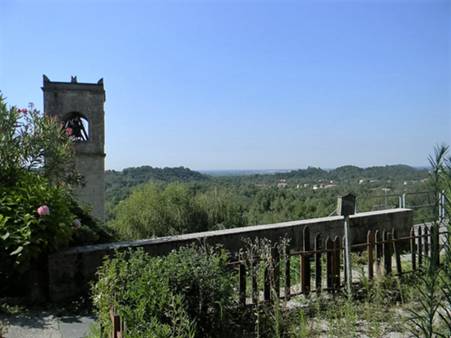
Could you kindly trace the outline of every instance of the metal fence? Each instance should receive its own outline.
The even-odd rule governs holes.
[[[443,191],[437,197],[433,191],[421,191],[419,192],[408,192],[400,194],[390,194],[386,193],[382,195],[357,196],[357,208],[359,212],[381,210],[392,208],[408,208],[414,210],[414,223],[421,223],[430,222],[438,220],[442,221],[446,217],[445,212],[445,204],[450,203]]]

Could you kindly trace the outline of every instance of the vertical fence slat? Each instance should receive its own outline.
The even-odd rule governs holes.
[[[291,271],[290,256],[287,247],[286,251],[287,250],[285,257],[285,299],[288,301],[290,299],[291,295]]]
[[[382,246],[380,242],[381,238],[381,234],[379,230],[376,230],[374,235],[375,239],[376,259],[376,274],[379,276],[381,276],[381,266],[382,250]]]
[[[116,314],[114,309],[115,308],[111,307],[109,312],[111,323],[112,321],[112,328],[111,337],[114,338],[122,338],[121,321],[120,316]]]
[[[120,338],[122,337],[121,330],[121,325],[120,316],[118,315],[114,315],[113,318],[113,338]]]
[[[374,250],[374,240],[373,233],[370,229],[367,234],[367,241],[368,261],[368,280],[372,280],[374,276],[374,258],[373,254]]]
[[[337,290],[340,288],[340,256],[341,252],[340,239],[337,235],[334,241],[334,289]]]
[[[273,273],[274,283],[274,291],[276,299],[280,299],[280,257],[279,250],[278,248],[274,248],[272,252]]]
[[[386,262],[386,268],[387,274],[392,274],[392,262],[393,252],[392,245],[393,247],[392,240],[392,235],[391,231],[387,231],[386,234],[387,248],[387,252],[388,256]]]
[[[401,276],[402,274],[402,270],[400,252],[400,246],[398,242],[398,234],[396,229],[392,229],[393,249],[395,257],[396,267],[398,276]]]
[[[424,256],[427,257],[429,256],[429,238],[430,234],[429,229],[426,225],[424,228],[424,242],[423,240],[424,248]]]
[[[422,229],[420,225],[418,228],[418,236],[417,240],[418,240],[417,244],[418,256],[418,268],[421,269],[422,265],[423,257],[422,252],[423,248],[422,239]]]
[[[264,289],[263,291],[264,301],[270,301],[271,299],[271,290],[270,271],[269,262],[264,262],[265,266],[264,267]]]
[[[384,231],[382,232],[383,246],[384,266],[384,274],[387,275],[391,274],[392,270],[392,264],[391,259],[392,261],[391,246],[392,246],[391,241],[391,235],[389,231]]]
[[[415,238],[415,230],[412,226],[410,233],[410,244],[411,256],[411,260],[412,270],[415,271],[416,269],[416,257]]]
[[[252,264],[251,262],[252,268],[251,278],[252,284],[252,302],[254,305],[258,303],[258,288],[257,277],[258,273],[257,268],[257,258],[255,257],[252,258]]]
[[[301,290],[303,294],[308,295],[310,291],[310,285],[311,273],[310,268],[311,270],[310,262],[311,260],[310,255],[302,254],[301,257]],[[309,227],[305,226],[303,230],[303,251],[305,252],[310,251],[310,234]]]
[[[430,230],[430,241],[431,259],[431,263],[434,267],[438,267],[440,264],[440,235],[439,233],[440,224],[432,224]]]
[[[244,306],[246,303],[246,267],[245,262],[241,261],[239,267],[239,299],[240,305]]]
[[[314,248],[316,252],[315,255],[315,286],[317,293],[321,293],[322,283],[322,271],[321,256],[321,252],[318,251],[321,249],[321,235],[317,234],[315,238]]]
[[[334,239],[332,240],[331,238],[330,250],[331,250],[330,254],[331,258],[331,264],[330,262],[331,267],[330,276],[329,278],[331,279],[332,292],[335,292],[335,283],[336,263],[336,254],[335,241]]]
[[[327,252],[326,254],[327,262],[326,268],[327,288],[330,293],[333,289],[333,282],[332,261],[332,256],[333,258],[332,252],[333,248],[333,244],[332,240],[328,237],[327,236],[325,244]]]
[[[346,243],[345,238],[343,237],[342,241],[342,245],[343,251],[342,249],[343,258],[344,276],[344,282],[346,285],[347,281],[346,264],[347,264],[346,257],[346,247],[345,249]]]

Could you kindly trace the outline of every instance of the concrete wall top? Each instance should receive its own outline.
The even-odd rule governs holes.
[[[96,272],[105,257],[113,255],[116,250],[124,250],[130,248],[142,248],[151,255],[164,255],[179,247],[188,245],[192,243],[205,243],[211,245],[221,245],[234,256],[245,244],[242,239],[266,238],[274,242],[286,236],[290,241],[289,246],[291,250],[301,250],[302,244],[304,227],[309,226],[311,246],[315,237],[320,234],[323,241],[327,237],[343,236],[344,216],[334,216],[263,225],[257,225],[223,230],[194,233],[167,237],[75,247],[50,255],[48,261],[49,293],[51,301],[61,302],[85,294],[89,291],[89,284],[95,277]],[[390,231],[396,227],[400,236],[408,235],[413,224],[413,212],[409,209],[391,209],[387,210],[361,213],[350,216],[351,244],[365,242],[368,230],[386,230]]]
[[[220,230],[201,232],[179,235],[130,241],[124,241],[100,244],[96,245],[90,245],[74,247],[60,252],[57,254],[70,254],[85,253],[102,250],[113,250],[131,247],[139,247],[174,242],[189,241],[201,238],[205,238],[220,237],[234,235],[247,235],[250,233],[279,229],[288,229],[297,226],[316,225],[314,224],[333,222],[331,223],[343,222],[344,216],[331,216],[327,217],[300,220],[260,225],[249,226]],[[412,209],[397,208],[391,209],[358,213],[350,216],[351,223],[359,223],[358,221],[363,218],[369,218],[384,215],[411,213]]]

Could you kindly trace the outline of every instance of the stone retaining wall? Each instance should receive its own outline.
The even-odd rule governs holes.
[[[151,255],[164,255],[177,248],[195,242],[206,243],[212,245],[221,244],[234,255],[243,245],[243,239],[266,238],[275,241],[287,236],[290,240],[290,249],[295,250],[300,250],[302,241],[302,231],[305,226],[309,226],[312,241],[319,232],[324,238],[328,237],[343,236],[343,228],[344,218],[340,216],[327,217],[271,224],[251,226],[222,230],[196,233],[151,239],[75,247],[54,254],[48,257],[49,295],[51,301],[59,302],[89,293],[89,282],[95,278],[95,273],[105,256],[113,255],[114,251],[141,247]],[[360,213],[350,216],[351,242],[353,244],[366,242],[367,230],[390,230],[395,228],[400,236],[408,236],[413,223],[413,210],[400,208],[379,211]]]

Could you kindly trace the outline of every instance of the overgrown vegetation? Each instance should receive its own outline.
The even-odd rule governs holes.
[[[451,298],[450,286],[451,284],[450,261],[451,254],[450,249],[449,234],[445,237],[444,246],[445,257],[443,266],[439,266],[439,234],[440,228],[446,225],[446,220],[444,219],[437,219],[432,223],[431,230],[431,244],[432,248],[430,257],[426,257],[426,266],[423,273],[419,274],[416,289],[419,295],[417,298],[418,304],[418,308],[409,309],[411,316],[410,320],[413,325],[410,330],[415,337],[447,337],[451,336]],[[448,147],[447,146],[436,147],[434,156],[430,156],[432,189],[433,187],[435,193],[436,201],[434,205],[434,209],[437,214],[441,203],[450,204],[439,200],[439,194],[441,191],[445,192],[445,199],[450,198],[451,174],[451,157],[447,157],[448,153]],[[451,229],[448,223],[448,231]]]
[[[71,190],[80,180],[74,165],[73,147],[70,139],[57,121],[42,115],[32,105],[28,108],[7,107],[4,97],[0,96],[0,294],[15,287],[17,282],[24,279],[23,274],[28,271],[33,260],[37,262],[43,255],[76,243],[87,243],[109,238],[108,233],[93,220],[72,198]]]
[[[274,276],[275,268],[283,270],[283,266],[274,265],[271,255],[275,249],[283,252],[286,241],[276,244],[263,239],[248,242],[240,256],[248,261],[249,274],[256,274],[260,290],[263,283],[263,270],[268,269],[272,302],[264,302],[259,292],[256,305],[242,307],[238,303],[236,274],[227,265],[227,255],[200,247],[183,248],[171,253],[167,258],[146,256],[142,251],[131,253],[121,253],[111,260],[106,261],[99,274],[99,281],[93,289],[94,297],[106,333],[110,327],[109,309],[112,304],[127,324],[127,335],[133,337],[276,337],[359,337],[363,335],[370,337],[382,337],[390,333],[397,333],[403,336],[410,336],[409,332],[413,327],[410,322],[410,310],[421,310],[422,293],[418,293],[418,285],[425,278],[422,272],[400,276],[381,276],[371,281],[361,276],[360,286],[356,287],[352,300],[343,292],[332,294],[325,292],[308,296],[295,296],[288,302],[277,299]],[[447,329],[441,320],[434,322],[434,334],[446,337]],[[440,296],[432,304],[444,311],[449,304]],[[208,307],[218,303],[222,304],[213,311],[207,311]],[[258,265],[249,264],[254,259],[258,259]],[[206,287],[204,294],[199,287]],[[210,313],[208,317],[202,315]],[[176,326],[172,323],[181,323]],[[212,269],[213,273],[206,270]]]
[[[239,304],[237,274],[227,264],[228,257],[227,253],[204,248],[182,248],[165,257],[149,257],[142,253],[122,253],[112,260],[106,261],[99,274],[100,280],[93,289],[102,324],[109,326],[108,310],[112,304],[130,325],[126,331],[139,335],[143,332],[152,337],[177,337],[181,336],[198,337],[319,337],[325,335],[329,337],[381,337],[395,332],[402,336],[433,337],[448,337],[451,333],[450,272],[451,252],[448,236],[441,259],[441,267],[424,264],[422,269],[399,276],[387,275],[368,280],[362,267],[359,287],[355,287],[353,295],[349,297],[341,291],[331,294],[326,292],[292,297],[290,301],[278,300],[275,275],[277,269],[283,277],[286,273],[283,263],[288,242],[285,238],[279,243],[272,243],[264,238],[246,242],[239,255],[247,267],[247,296],[255,300],[253,305],[243,306]],[[446,147],[437,151],[429,181],[433,183],[434,195],[443,190],[448,199],[451,191],[451,160],[446,158],[447,151]],[[170,210],[171,195],[164,188],[150,185],[153,193],[166,201],[160,204]],[[170,185],[189,206],[189,197],[200,198],[187,186],[181,190],[177,190],[178,185]],[[293,257],[290,273],[293,285],[299,281],[299,261]],[[269,281],[271,302],[264,302],[262,288],[265,276]],[[366,256],[353,255],[354,269],[366,264]],[[256,278],[260,291],[256,294],[252,293],[252,275]],[[209,295],[208,299],[213,310],[206,310],[205,300],[204,295]],[[273,255],[276,251],[281,259],[277,261],[273,260]],[[137,326],[146,331],[134,331]],[[273,189],[276,194],[286,191]],[[156,297],[155,290],[164,297]],[[182,330],[174,332],[174,326]],[[212,267],[210,259],[216,262]],[[207,289],[201,292],[201,285]],[[215,200],[213,196],[206,201]],[[284,277],[279,281],[283,285]],[[216,303],[222,304],[215,308]],[[209,313],[213,316],[205,317]]]
[[[98,319],[107,330],[111,328],[109,312],[112,305],[127,323],[127,337],[174,337],[215,336],[216,332],[226,330],[228,326],[222,326],[227,322],[233,300],[233,287],[235,283],[227,265],[228,257],[225,250],[193,246],[173,251],[165,258],[146,255],[142,250],[119,253],[112,259],[105,262],[98,272],[99,279],[93,288],[93,299],[98,312]]]
[[[358,197],[357,206],[360,211],[399,207],[399,198],[390,194],[401,194],[405,192],[417,192],[430,190],[427,180],[427,171],[403,166],[387,166],[363,170],[356,167],[352,169],[338,168],[332,171],[314,170],[297,171],[299,175],[288,174],[286,181],[279,186],[279,178],[286,174],[224,177],[215,178],[184,174],[179,180],[170,169],[163,169],[167,174],[167,181],[143,174],[138,175],[131,168],[123,172],[119,181],[115,183],[115,175],[109,178],[114,189],[107,188],[107,207],[110,226],[118,230],[124,239],[133,239],[236,227],[248,225],[273,223],[291,220],[327,216],[334,213],[337,196],[353,191]],[[431,208],[427,206],[435,199],[431,193],[407,196],[407,206],[421,205],[426,206],[415,211],[416,222],[430,220],[432,216]],[[118,182],[124,182],[119,194],[116,189]],[[150,181],[146,183],[133,185],[149,177]],[[156,169],[151,168],[143,171],[153,173]],[[383,189],[390,189],[386,197]],[[404,172],[411,181],[403,177]],[[331,184],[329,177],[335,178]]]

